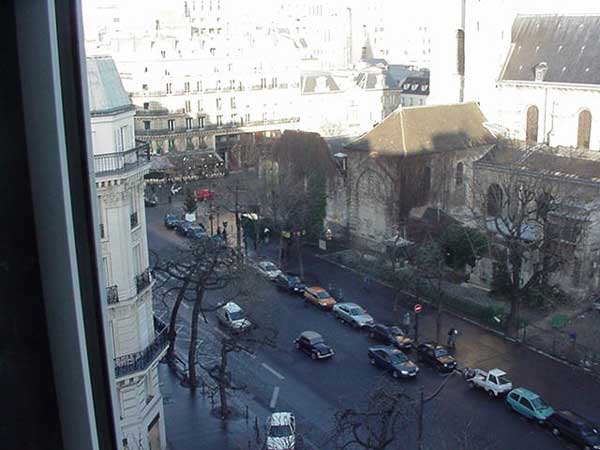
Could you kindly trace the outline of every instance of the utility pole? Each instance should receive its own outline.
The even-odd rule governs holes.
[[[236,235],[236,247],[239,255],[241,248],[241,226],[239,214],[239,180],[236,180],[235,193],[235,213]]]
[[[425,402],[424,397],[424,387],[421,385],[419,389],[419,407],[418,411],[417,434],[417,450],[423,450],[423,427],[424,405]]]

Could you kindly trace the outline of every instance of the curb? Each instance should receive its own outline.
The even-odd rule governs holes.
[[[517,340],[499,331],[478,322],[470,318],[449,310],[444,310],[444,313],[448,314],[496,335],[502,338],[506,341],[522,346],[533,352],[571,368],[582,371],[586,373],[596,380],[600,382],[600,374],[596,373],[590,369],[576,365],[564,359],[557,357],[535,347]],[[315,254],[314,256],[324,261],[362,276],[364,273],[336,261],[333,261],[321,255]],[[391,289],[396,289],[396,287],[386,282],[374,279],[377,283]],[[400,289],[400,293],[404,294],[410,297],[414,297],[414,295]],[[431,304],[428,299],[420,298],[424,303]]]

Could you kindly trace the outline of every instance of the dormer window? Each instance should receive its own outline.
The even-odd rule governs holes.
[[[410,88],[410,84],[406,83],[403,85],[403,89],[408,90]]]
[[[340,152],[335,154],[334,155],[335,161],[339,171],[340,171],[342,175],[345,175],[347,170],[347,154]]]
[[[418,87],[418,85],[417,84],[413,84],[411,87],[412,92],[413,91],[416,91]]]
[[[548,66],[546,62],[540,62],[535,68],[535,81],[538,82],[543,82],[545,78],[546,74],[548,70]]]

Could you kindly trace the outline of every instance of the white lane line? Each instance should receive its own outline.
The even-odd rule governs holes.
[[[228,338],[229,336],[217,327],[215,325],[214,329],[216,333],[217,332],[220,335],[225,338]]]
[[[286,378],[274,369],[265,363],[262,363],[261,365],[275,376],[281,380],[283,380]]]
[[[243,352],[249,356],[251,357],[249,358],[255,359],[258,357],[255,354],[248,351],[247,350],[243,350]]]
[[[273,392],[270,404],[270,408],[273,409],[275,408],[277,402],[280,389],[280,387],[278,386],[276,386],[273,391]]]

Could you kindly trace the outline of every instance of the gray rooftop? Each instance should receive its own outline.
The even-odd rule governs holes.
[[[501,81],[519,81],[534,82],[536,67],[547,65],[542,82],[600,85],[600,47],[597,40],[600,35],[600,16],[521,15],[516,17],[512,28],[511,47],[503,70],[500,77]]]
[[[115,64],[112,58],[107,56],[96,56],[87,58],[88,89],[90,102],[90,112],[93,116],[113,114],[134,109],[134,107],[131,103],[128,95],[124,88]]]

